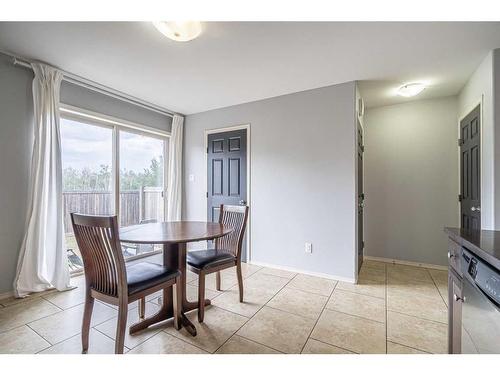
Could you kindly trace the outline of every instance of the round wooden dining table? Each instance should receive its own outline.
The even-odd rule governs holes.
[[[211,240],[224,236],[232,232],[232,228],[222,224],[210,222],[179,221],[177,222],[169,222],[142,224],[121,228],[119,233],[121,242],[140,244],[163,244],[163,260],[164,266],[170,269],[179,269],[181,273],[181,284],[177,287],[181,294],[182,304],[181,308],[182,324],[192,336],[196,336],[196,329],[184,313],[197,308],[198,304],[187,300],[186,295],[186,243]],[[133,334],[150,326],[173,317],[173,289],[171,287],[163,291],[162,306],[157,313],[131,326],[129,332]],[[205,305],[210,304],[210,300],[206,299]]]

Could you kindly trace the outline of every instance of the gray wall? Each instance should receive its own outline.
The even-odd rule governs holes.
[[[495,173],[494,169],[495,145],[494,103],[493,86],[493,50],[485,58],[469,79],[464,87],[459,94],[458,99],[458,120],[466,116],[477,104],[482,103],[481,120],[481,185],[481,225],[483,229],[495,229]]]
[[[447,265],[446,250],[446,237],[443,232],[443,226],[457,226],[459,217],[457,195],[458,195],[457,104],[456,97],[425,100],[367,110],[364,118],[365,132],[365,239],[366,245],[365,254],[371,256],[441,265]]]
[[[11,60],[4,55],[0,54],[0,293],[11,291],[17,263],[18,255],[24,232],[27,204],[29,172],[32,151],[33,135],[32,121],[33,111],[31,88],[33,76],[31,71],[13,66]]]
[[[187,116],[185,128],[184,160],[185,192],[183,215],[186,220],[206,220],[206,170],[204,130],[251,123],[251,224],[252,262],[279,266],[354,280],[355,276],[355,107],[355,82],[342,84],[268,99]],[[304,242],[313,242],[313,254],[305,254]],[[194,181],[190,182],[188,176],[194,174]]]
[[[33,74],[31,70],[20,67],[14,67],[10,57],[0,53],[0,211],[0,294],[11,291],[16,268],[19,250],[24,234],[27,206],[26,207],[33,140],[33,118],[32,85]],[[171,131],[171,118],[135,106],[87,89],[63,82],[61,89],[61,101],[65,103],[167,131]]]
[[[153,111],[148,110],[143,108],[97,92],[74,84],[63,81],[61,85],[61,103],[67,104],[110,116],[166,131],[171,131],[172,118]]]
[[[494,105],[493,114],[495,141],[494,153],[495,183],[494,193],[496,198],[494,199],[495,205],[495,229],[500,231],[500,49],[495,49],[493,52],[493,64],[492,68],[493,72],[493,101]]]

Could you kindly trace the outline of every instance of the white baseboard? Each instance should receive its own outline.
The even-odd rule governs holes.
[[[355,283],[354,279],[342,277],[334,275],[314,272],[307,271],[290,267],[283,266],[253,261],[247,263],[258,266],[272,268],[292,272],[304,274],[321,278],[329,279],[344,282]]]
[[[355,283],[354,279],[328,274],[322,273],[312,272],[294,268],[271,264],[253,261],[247,263],[258,266],[272,268],[292,272],[299,273],[322,278],[351,283]],[[382,258],[378,258],[366,256],[364,258],[366,259],[382,261],[393,263],[399,262],[398,261]],[[0,300],[8,298],[14,296],[14,291],[7,291],[9,292],[0,293]],[[426,268],[437,268],[442,266],[425,265]],[[415,265],[411,262],[400,263],[402,264]],[[445,266],[444,269],[448,269]]]
[[[14,296],[14,291],[10,291],[6,292],[0,293],[0,300],[6,299],[11,297]]]
[[[8,298],[15,296],[15,294],[13,290],[11,291],[0,293],[0,300]],[[81,271],[74,272],[70,274],[70,278],[79,276],[84,274],[83,270]],[[22,298],[26,298],[33,295],[36,295],[36,293],[34,293]],[[43,293],[41,292],[40,292],[38,293]]]
[[[437,265],[417,262],[407,261],[402,260],[370,256],[364,255],[363,258],[367,260],[370,260],[382,262],[394,264],[406,265],[411,266],[431,269],[442,270],[448,270],[448,267],[446,266]]]

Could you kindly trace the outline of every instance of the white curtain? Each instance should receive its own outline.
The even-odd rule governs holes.
[[[174,115],[172,123],[171,138],[170,136],[169,150],[167,188],[167,221],[177,221],[181,220],[182,202],[182,153],[183,131],[183,127],[184,117],[178,115]]]
[[[33,82],[34,122],[34,141],[28,202],[27,223],[18,261],[16,277],[14,283],[14,289],[17,297],[23,297],[32,292],[37,292],[56,287],[59,290],[69,289],[69,273],[67,255],[63,245],[64,241],[62,192],[62,170],[59,119],[59,112],[60,86],[62,78],[62,73],[52,67],[41,64],[32,64],[35,75]]]

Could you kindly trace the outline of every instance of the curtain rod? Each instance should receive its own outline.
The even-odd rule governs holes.
[[[110,96],[115,98],[141,107],[167,116],[172,117],[178,113],[169,111],[161,107],[126,94],[119,91],[97,83],[79,76],[64,71],[60,71],[63,73],[63,80],[67,81],[67,82],[81,86],[96,92]],[[31,62],[9,54],[13,59],[13,64],[25,67],[25,68],[32,69]]]

